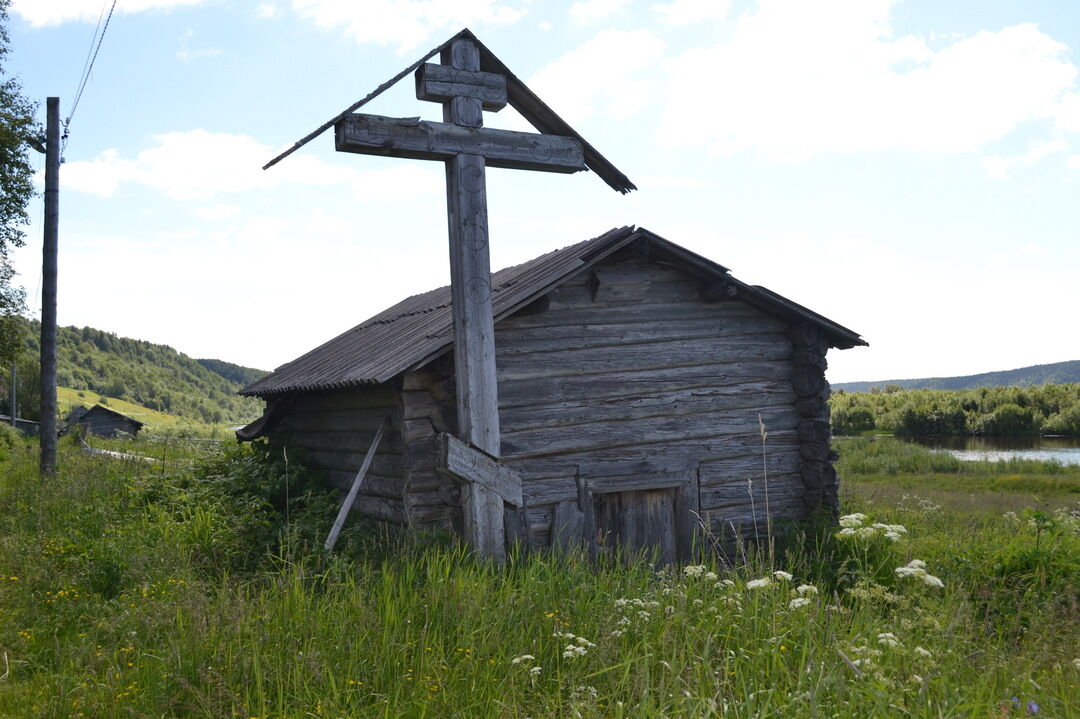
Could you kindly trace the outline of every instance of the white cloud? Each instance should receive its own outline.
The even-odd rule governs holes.
[[[1025,153],[1009,156],[993,155],[983,159],[983,164],[989,176],[994,179],[1004,180],[1008,179],[1010,169],[1017,166],[1030,166],[1049,155],[1068,150],[1069,146],[1067,142],[1061,139],[1038,143],[1034,145]]]
[[[359,44],[397,45],[400,52],[412,50],[436,33],[454,33],[467,26],[512,24],[521,18],[525,12],[502,0],[367,0],[363,3],[352,0],[293,0],[293,8],[323,30],[339,29]]]
[[[568,16],[576,23],[591,23],[601,20],[618,11],[622,6],[626,4],[626,0],[580,0],[569,7]]]
[[[435,169],[410,165],[363,171],[329,164],[309,154],[297,153],[269,171],[262,171],[261,166],[275,154],[275,149],[249,136],[193,130],[189,132],[174,132],[155,137],[157,145],[141,151],[134,159],[123,159],[115,149],[106,150],[93,160],[67,162],[61,175],[64,186],[74,190],[106,197],[113,195],[122,183],[134,183],[152,187],[177,200],[203,199],[226,193],[270,188],[291,183],[314,186],[349,185],[361,196],[383,198],[401,197],[441,190],[442,174]]]
[[[1074,155],[1069,157],[1066,164],[1069,169],[1073,169],[1080,170],[1080,155]]]
[[[190,214],[200,219],[210,222],[219,222],[233,217],[239,214],[241,210],[240,206],[233,204],[217,203],[213,205],[195,208],[190,211]]]
[[[35,27],[55,25],[70,21],[96,22],[102,13],[102,4],[85,0],[14,0],[10,8],[12,12],[18,15]],[[152,10],[170,10],[176,7],[195,5],[200,4],[204,0],[125,0],[117,3],[114,13],[130,14]]]
[[[279,16],[280,12],[279,8],[275,5],[270,3],[262,3],[257,6],[255,10],[256,16],[261,19],[272,19]]]
[[[683,26],[702,21],[723,19],[731,9],[732,0],[673,0],[671,3],[651,5],[651,10],[658,14],[664,24],[672,26]]]
[[[603,107],[609,108],[614,117],[625,118],[633,115],[647,103],[655,100],[655,88],[658,78],[651,71],[663,54],[665,45],[651,30],[624,31],[604,30],[580,47],[565,54],[536,73],[528,83],[554,110],[572,124],[586,119]]]
[[[953,40],[938,39],[934,50],[921,37],[895,35],[888,18],[895,0],[760,0],[758,10],[740,15],[729,38],[707,48],[690,50],[667,63],[670,94],[664,116],[663,137],[672,144],[705,144],[718,155],[752,150],[777,159],[799,160],[819,152],[881,151],[894,149],[948,152],[972,151],[1004,137],[1026,121],[1052,118],[1076,80],[1077,68],[1068,59],[1068,48],[1041,32],[1034,24],[1024,24]]]

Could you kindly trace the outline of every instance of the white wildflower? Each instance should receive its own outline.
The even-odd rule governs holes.
[[[578,686],[571,692],[571,701],[595,701],[598,697],[598,692],[596,688],[591,686]]]
[[[921,576],[922,581],[926,584],[933,587],[940,588],[944,587],[943,581],[939,578],[933,575],[926,573]]]
[[[926,563],[922,560],[918,559],[914,559],[909,562],[907,566],[916,568],[925,569]]]
[[[511,660],[511,664],[516,665],[526,662],[534,660],[536,658],[532,655],[527,654],[516,657]]]
[[[900,643],[894,634],[890,632],[879,633],[877,638],[879,644],[890,647],[896,647],[900,645]]]
[[[868,539],[873,537],[878,533],[875,529],[871,527],[862,527],[855,530],[856,536],[861,539]]]
[[[855,529],[850,527],[845,527],[839,531],[837,536],[855,536]]]
[[[915,674],[913,674],[910,679],[911,683],[921,685],[924,681],[922,676]]]
[[[863,523],[867,518],[865,514],[859,513],[855,513],[842,516],[839,519],[840,526],[846,528],[854,528],[861,527]]]
[[[702,576],[706,572],[706,567],[703,565],[691,565],[683,568],[683,572],[685,576],[694,578]]]
[[[797,587],[795,592],[801,596],[810,596],[818,594],[818,588],[814,585],[806,584],[802,584]]]
[[[804,597],[798,597],[789,601],[789,609],[795,610],[808,605],[811,604],[811,599]]]
[[[720,584],[726,587],[733,587],[737,584],[732,580],[726,578],[722,580],[721,579]]]
[[[646,620],[650,619],[651,615],[649,612],[642,610],[637,613],[638,618],[642,620]]]
[[[704,573],[703,578],[706,580],[711,581],[715,581],[718,579],[718,575],[714,572],[711,571]]]
[[[529,670],[529,674],[534,677],[540,676],[542,670],[542,666],[534,666]]]
[[[781,570],[773,571],[773,575],[776,579],[784,581],[790,581],[793,579],[793,575],[787,572]]]
[[[926,658],[932,658],[933,654],[928,650],[920,646],[918,646],[913,650],[915,655]]]
[[[564,649],[562,653],[563,658],[570,659],[574,659],[583,656],[587,653],[587,649],[585,647],[574,644],[569,644]]]
[[[1073,658],[1073,663],[1076,669],[1080,670],[1080,658]]]
[[[771,580],[767,577],[763,577],[765,578],[756,579],[748,581],[746,585],[746,589],[754,589],[761,588],[771,585]]]

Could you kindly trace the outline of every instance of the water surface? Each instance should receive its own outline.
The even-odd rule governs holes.
[[[961,460],[969,461],[1013,459],[1050,460],[1071,465],[1080,465],[1080,437],[967,437],[945,436],[921,436],[910,439],[923,446],[936,450],[945,451]]]

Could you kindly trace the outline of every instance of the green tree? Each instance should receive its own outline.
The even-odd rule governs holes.
[[[34,121],[35,104],[26,99],[21,93],[21,87],[17,79],[5,76],[4,61],[9,50],[9,39],[6,28],[9,0],[0,0],[0,366],[8,366],[21,345],[21,325],[15,319],[25,306],[24,290],[11,284],[14,273],[10,263],[9,252],[11,248],[22,246],[24,242],[24,228],[29,220],[27,205],[34,193],[33,180],[33,168],[28,158],[29,141],[38,142],[40,132]]]

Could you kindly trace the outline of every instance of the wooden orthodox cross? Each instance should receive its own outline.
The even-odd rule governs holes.
[[[468,30],[464,30],[268,164],[267,168],[333,125],[337,151],[444,161],[446,169],[458,431],[463,443],[442,440],[444,468],[464,480],[463,509],[466,537],[479,554],[501,560],[504,556],[504,502],[521,504],[520,480],[499,462],[500,444],[485,178],[486,166],[568,173],[594,168],[610,186],[624,193],[635,188],[631,182],[582,139],[494,57]],[[415,69],[417,98],[443,104],[443,122],[428,122],[413,118],[392,118],[352,112]],[[483,127],[482,111],[498,111],[509,102],[542,133],[507,131]],[[439,52],[441,65],[424,62]],[[482,71],[484,63],[497,72]],[[468,456],[477,450],[488,456]]]

